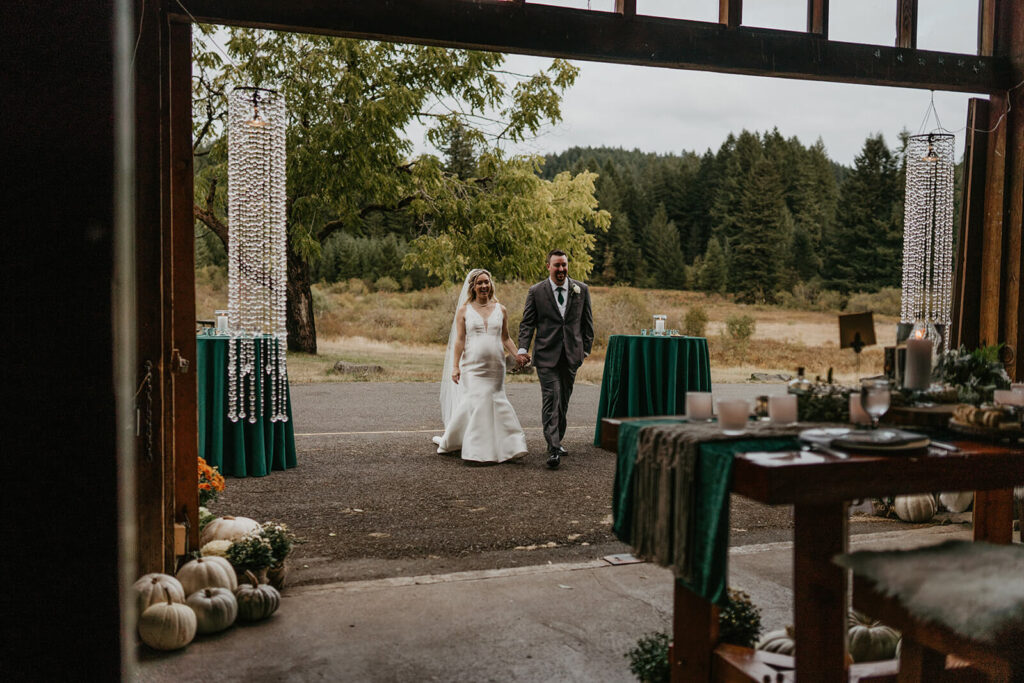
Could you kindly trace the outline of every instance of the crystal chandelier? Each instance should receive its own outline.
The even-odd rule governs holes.
[[[228,361],[228,417],[233,421],[246,418],[253,424],[267,411],[271,421],[287,421],[286,326],[286,201],[285,138],[286,122],[284,98],[274,91],[238,86],[229,95],[228,122],[228,320],[230,335]]]
[[[913,326],[911,337],[930,338],[936,345],[941,340],[942,350],[949,350],[946,332],[951,321],[953,220],[954,136],[945,132],[910,136],[906,153],[906,172],[901,322]]]

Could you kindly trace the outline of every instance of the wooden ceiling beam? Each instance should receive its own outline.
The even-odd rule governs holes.
[[[314,0],[192,0],[187,4],[194,17],[204,22],[311,33],[626,64],[788,78],[983,93],[1002,91],[1009,87],[1009,67],[1005,57],[987,57],[830,41],[806,33],[747,27],[726,28],[720,24],[637,15],[629,18],[614,12],[595,12],[528,3],[489,0]]]

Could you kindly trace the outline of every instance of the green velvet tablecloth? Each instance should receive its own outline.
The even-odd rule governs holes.
[[[727,568],[729,528],[729,501],[732,465],[734,454],[752,451],[774,451],[799,448],[795,433],[789,436],[767,426],[752,422],[750,433],[737,437],[714,436],[720,440],[702,441],[693,475],[692,491],[695,499],[687,505],[692,519],[686,520],[692,535],[688,540],[692,574],[684,579],[677,571],[677,579],[690,590],[714,603],[723,604],[727,596]],[[621,423],[619,432],[616,476],[613,485],[613,531],[618,539],[636,548],[641,539],[632,538],[636,500],[635,469],[640,433],[643,429],[660,425],[681,424],[680,420],[653,419]],[[759,437],[757,431],[773,431]],[[670,483],[670,488],[675,489],[677,483]],[[710,424],[701,429],[714,428]]]
[[[287,391],[287,421],[271,421],[271,401],[269,384],[263,380],[260,344],[256,345],[256,363],[258,388],[263,400],[263,414],[252,424],[246,418],[233,422],[228,417],[228,391],[227,370],[229,337],[197,335],[198,430],[199,434],[199,454],[210,466],[217,466],[222,474],[238,477],[266,476],[273,470],[283,470],[297,465],[290,395]]]
[[[710,364],[707,339],[699,337],[682,337],[627,335],[612,335],[609,340],[605,360],[595,431],[594,445],[600,446],[601,440],[602,419],[606,417],[634,417],[668,415],[682,415],[685,411],[685,396],[687,391],[711,392]]]

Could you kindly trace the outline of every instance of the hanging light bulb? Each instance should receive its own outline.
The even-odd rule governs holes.
[[[285,110],[283,97],[272,91],[237,86],[229,96],[228,125],[228,324],[231,336],[228,357],[228,417],[233,421],[246,418],[253,424],[262,416],[267,401],[271,421],[287,421],[286,326],[286,300],[287,266],[286,259]],[[262,367],[264,377],[259,375],[257,367]]]

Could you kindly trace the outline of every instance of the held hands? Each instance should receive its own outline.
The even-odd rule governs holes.
[[[517,367],[521,369],[522,368],[530,363],[531,359],[529,354],[525,353],[516,355]]]

